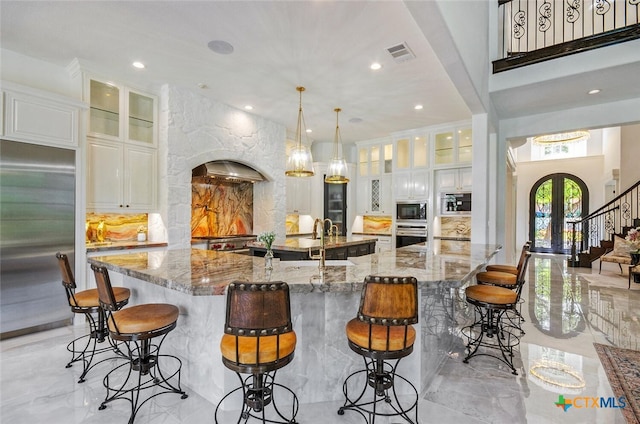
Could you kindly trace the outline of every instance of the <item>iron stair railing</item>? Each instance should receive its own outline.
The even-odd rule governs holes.
[[[582,219],[572,222],[572,245],[569,263],[574,266],[579,266],[580,262],[579,254],[590,251],[592,247],[600,247],[601,241],[611,241],[614,234],[626,234],[629,228],[640,227],[640,180],[634,185],[606,204]]]

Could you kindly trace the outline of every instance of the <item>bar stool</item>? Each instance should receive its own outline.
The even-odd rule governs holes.
[[[521,252],[518,263],[516,266],[504,264],[497,264],[487,265],[485,270],[489,272],[495,271],[508,273],[516,275],[518,274],[518,271],[521,267],[523,263],[525,257],[525,253],[530,251],[531,241],[527,241],[523,246]]]
[[[118,310],[114,292],[107,269],[101,266],[91,265],[95,275],[101,308],[106,312],[109,335],[112,339],[124,342],[127,348],[129,361],[114,368],[103,378],[103,384],[108,391],[98,410],[104,410],[109,402],[120,399],[128,400],[131,404],[131,413],[128,423],[132,424],[141,406],[153,398],[162,394],[171,393],[180,394],[183,400],[189,396],[180,388],[180,380],[182,361],[175,356],[160,353],[160,348],[167,334],[175,328],[180,310],[172,304],[142,304]],[[160,367],[161,357],[163,362],[175,362],[172,372],[162,371]],[[148,397],[140,402],[140,392],[146,389],[153,389]],[[160,341],[155,345],[152,340],[158,337]],[[169,381],[173,379],[177,381],[174,385]],[[137,378],[131,375],[137,372]]]
[[[513,290],[516,290],[523,285],[526,275],[530,254],[526,244],[521,258],[518,264],[516,275],[510,272],[492,271],[477,272],[476,277],[477,284],[495,286]],[[524,322],[524,318],[521,313],[521,309],[522,299],[518,295],[518,307],[512,310],[508,308],[506,315],[517,327],[523,336],[525,334],[520,323]]]
[[[109,339],[109,346],[97,349],[97,343],[103,343],[107,338],[108,332],[106,328],[104,311],[100,307],[97,288],[76,292],[76,282],[66,254],[58,252],[56,256],[61,273],[62,281],[71,311],[75,314],[83,314],[89,324],[89,332],[73,340],[67,345],[67,349],[71,354],[72,358],[65,367],[69,369],[75,362],[82,361],[84,368],[77,383],[83,383],[89,370],[100,363],[111,358],[106,358],[93,364],[94,356],[106,352],[113,352],[121,356],[125,356],[119,349],[116,343]],[[130,296],[130,291],[126,288],[119,287],[114,289],[114,296],[116,305],[119,310],[128,303]],[[97,315],[97,319],[93,315]]]
[[[412,353],[416,334],[413,324],[418,323],[418,309],[417,280],[412,277],[399,277],[367,276],[364,281],[357,317],[346,323],[346,333],[349,347],[363,358],[365,368],[354,372],[345,379],[343,387],[346,403],[337,411],[340,416],[347,410],[355,410],[369,423],[375,423],[376,416],[390,417],[399,416],[410,423],[418,423],[418,395],[415,386],[404,377],[395,372],[401,359]],[[410,400],[401,402],[395,386],[402,380],[411,391]],[[363,376],[365,380],[362,389],[358,389],[355,395],[349,395],[349,382],[352,381],[352,386],[357,386],[357,376]],[[407,415],[415,408],[415,422]]]
[[[510,319],[503,320],[507,311],[514,311],[519,301],[525,279],[519,279],[515,290],[494,285],[478,284],[465,288],[466,301],[474,307],[476,321],[463,329],[463,334],[467,334],[466,357],[462,360],[466,364],[473,356],[491,356],[504,362],[511,370],[513,374],[518,375],[513,363],[514,348],[518,346],[520,340],[513,330],[518,329],[522,333],[519,323],[515,323]],[[530,255],[527,251],[521,273],[525,274]],[[495,350],[499,351],[500,355],[491,353]],[[479,351],[480,347],[487,348]]]
[[[227,287],[226,315],[224,333],[220,345],[223,364],[237,374],[241,385],[224,396],[218,404],[215,413],[215,422],[220,423],[218,415],[221,404],[235,392],[242,391],[243,401],[241,412],[237,422],[254,418],[263,422],[278,423],[296,423],[295,419],[299,406],[298,398],[291,389],[275,382],[276,371],[291,362],[294,356],[296,343],[296,335],[292,328],[289,288],[285,282],[255,283],[234,281]],[[274,393],[275,388],[283,389],[291,395],[291,418],[285,417],[276,404]],[[272,403],[275,411],[281,421],[266,418],[265,408]],[[249,374],[245,379],[241,374]]]

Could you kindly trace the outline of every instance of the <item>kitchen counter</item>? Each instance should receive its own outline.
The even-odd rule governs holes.
[[[166,250],[88,258],[89,263],[105,266],[109,270],[163,287],[195,296],[223,295],[227,285],[233,281],[286,281],[290,286],[290,291],[299,293],[359,291],[366,275],[415,276],[422,287],[437,287],[442,285],[452,288],[459,287],[471,281],[473,276],[501,247],[494,245],[476,245],[466,242],[466,248],[448,253],[441,252],[437,241],[430,246],[423,244],[408,246],[389,252],[350,258],[346,261],[330,261],[321,276],[316,261],[273,261],[273,271],[265,271],[263,258],[231,253],[192,249]],[[305,244],[313,242],[309,239]]]
[[[324,240],[326,253],[326,259],[345,259],[352,257],[367,255],[375,252],[376,237],[358,236],[337,236],[331,237],[325,236]],[[284,261],[299,260],[310,260],[310,249],[312,249],[314,255],[317,254],[322,245],[321,238],[315,239],[309,237],[299,237],[295,238],[287,238],[283,241],[277,239],[271,247],[275,257]],[[254,256],[264,256],[266,249],[261,243],[257,242],[249,245],[250,253]]]
[[[153,242],[147,241],[143,242],[133,241],[108,241],[104,242],[94,242],[86,244],[86,253],[108,251],[124,250],[139,249],[155,247],[165,247],[169,245],[165,242]]]
[[[316,261],[289,262],[274,260],[272,272],[265,270],[263,258],[228,252],[209,251],[200,249],[163,250],[91,257],[89,263],[106,266],[113,273],[124,274],[122,284],[131,289],[130,304],[166,302],[176,305],[181,310],[177,327],[162,344],[164,350],[183,359],[182,380],[188,392],[195,392],[214,404],[238,384],[221,362],[219,346],[223,333],[226,305],[225,289],[231,281],[286,281],[290,286],[292,319],[297,337],[296,359],[278,374],[278,379],[297,393],[301,404],[344,401],[342,392],[335,389],[353,369],[361,364],[361,358],[348,348],[343,326],[357,313],[363,279],[368,275],[415,276],[419,282],[420,321],[416,326],[416,351],[399,366],[421,393],[429,387],[442,363],[423,360],[451,350],[452,337],[444,320],[463,312],[458,306],[461,288],[472,282],[473,276],[501,247],[494,245],[478,245],[465,242],[442,246],[436,241],[428,245],[412,245],[384,253],[351,258],[347,261],[331,261],[321,279]],[[238,407],[227,400],[222,408],[232,410]],[[444,331],[444,336],[432,336],[439,327]]]

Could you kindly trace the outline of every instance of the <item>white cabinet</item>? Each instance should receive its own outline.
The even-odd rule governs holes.
[[[414,170],[412,171],[396,171],[393,176],[394,180],[395,196],[397,200],[427,200],[429,195],[429,170]]]
[[[85,90],[86,94],[85,99],[89,104],[88,134],[93,137],[124,141],[149,146],[157,146],[157,97],[150,94],[145,93],[120,85],[94,78],[87,78]]]
[[[392,195],[392,180],[391,175],[383,175],[374,177],[360,177],[358,181],[357,200],[357,215],[392,215],[393,202]]]
[[[376,253],[380,253],[389,252],[392,250],[392,237],[390,236],[377,236],[378,239],[376,243]]]
[[[422,134],[411,134],[410,136],[398,138],[394,141],[395,149],[395,164],[394,171],[415,169],[420,168],[425,168],[429,166],[429,158],[428,137]]]
[[[121,211],[147,212],[156,209],[157,187],[157,153],[155,148],[150,148],[114,141],[95,139],[89,139],[87,154],[87,208],[102,211]]]
[[[460,163],[472,163],[472,130],[469,128],[457,128],[436,133],[434,137],[434,167],[453,165]]]
[[[70,147],[77,147],[79,138],[81,103],[54,94],[46,93],[2,81],[4,100],[0,109],[0,113],[4,112],[2,117],[4,121],[4,139]]]
[[[286,205],[287,213],[292,214],[309,215],[311,212],[311,188],[314,177],[286,177]]]
[[[437,170],[435,174],[436,178],[436,188],[440,193],[467,191],[472,191],[473,182],[472,171],[472,167],[465,167],[463,168],[458,168],[442,170]]]

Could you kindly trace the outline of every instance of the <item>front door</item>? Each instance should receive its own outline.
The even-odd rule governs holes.
[[[569,174],[558,173],[545,176],[535,183],[530,194],[530,238],[532,242],[531,251],[564,254],[570,254],[573,238],[573,228],[572,221],[577,221],[582,217],[588,215],[588,190],[583,181],[577,177]],[[581,237],[580,228],[576,226],[576,238]]]

